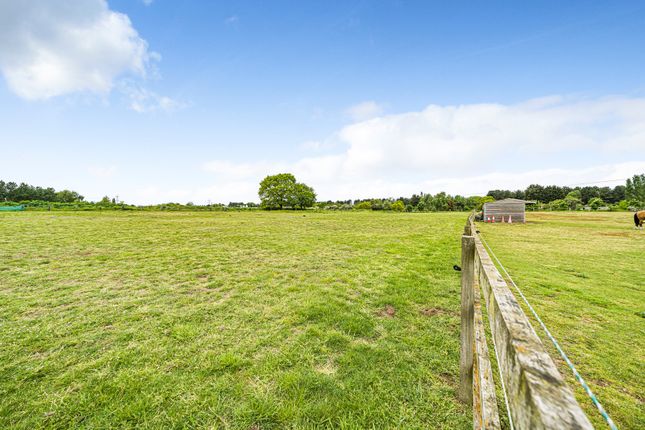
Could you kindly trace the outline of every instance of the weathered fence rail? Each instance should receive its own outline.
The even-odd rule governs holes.
[[[481,299],[483,295],[489,323],[493,346],[500,368],[501,382],[507,397],[510,415],[515,429],[589,429],[593,428],[538,337],[522,309],[492,261],[478,236],[472,217],[467,221],[462,238],[462,258],[460,396],[463,400],[473,404],[473,425],[475,429],[500,429],[500,421],[492,369],[483,321]]]

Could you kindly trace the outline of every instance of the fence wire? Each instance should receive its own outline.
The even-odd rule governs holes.
[[[521,290],[514,281],[506,269],[490,247],[481,233],[477,232],[482,242],[490,254],[495,260],[506,276],[508,280],[514,287],[529,309],[555,347],[560,355],[570,368],[575,378],[581,385],[592,402],[608,425],[613,430],[619,430],[597,398],[575,367],[561,347],[527,299]]]

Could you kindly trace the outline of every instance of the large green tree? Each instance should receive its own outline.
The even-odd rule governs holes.
[[[302,209],[313,206],[316,201],[316,195],[312,187],[308,186],[303,183],[296,183],[295,188],[295,195],[294,193],[295,201],[295,207]]]
[[[271,175],[266,177],[261,181],[258,193],[261,201],[261,206],[266,209],[282,209],[287,208],[298,209],[302,209],[313,206],[316,200],[316,195],[313,189],[305,184],[297,182],[295,176],[290,173],[280,173],[282,174]]]
[[[645,174],[641,174],[639,175],[635,175],[631,178],[626,180],[625,193],[626,199],[633,202],[639,206],[645,206]]]

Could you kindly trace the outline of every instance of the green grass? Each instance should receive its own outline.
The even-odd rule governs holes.
[[[645,231],[633,230],[632,213],[552,213],[527,213],[527,224],[479,224],[479,228],[490,245],[596,395],[619,427],[627,429],[641,429],[645,426]],[[578,401],[597,428],[607,428],[603,420],[539,326],[534,322],[536,330],[575,392]]]
[[[459,338],[459,274],[451,268],[459,259],[459,238],[465,219],[465,214],[436,214],[259,212],[243,213],[123,213],[25,212],[0,215],[0,428],[214,428],[231,429],[346,428],[424,428],[471,429],[471,408],[457,401]],[[617,301],[631,308],[621,321],[632,323],[625,345],[609,346],[629,368],[598,363],[629,391],[620,398],[632,401],[637,387],[626,383],[635,379],[636,330],[644,320],[634,315],[635,280],[643,279],[637,264],[622,290],[633,295],[614,299],[598,294],[596,300],[613,309]],[[600,311],[585,318],[610,318]]]

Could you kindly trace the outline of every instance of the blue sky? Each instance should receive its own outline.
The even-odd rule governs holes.
[[[134,203],[256,200],[257,182],[267,174],[290,171],[316,189],[321,199],[397,196],[417,192],[485,193],[489,188],[517,188],[534,182],[568,184],[620,179],[645,170],[645,2],[539,2],[319,1],[231,2],[119,0],[25,1],[0,0],[0,121],[1,179],[77,190],[93,201],[109,194]]]

